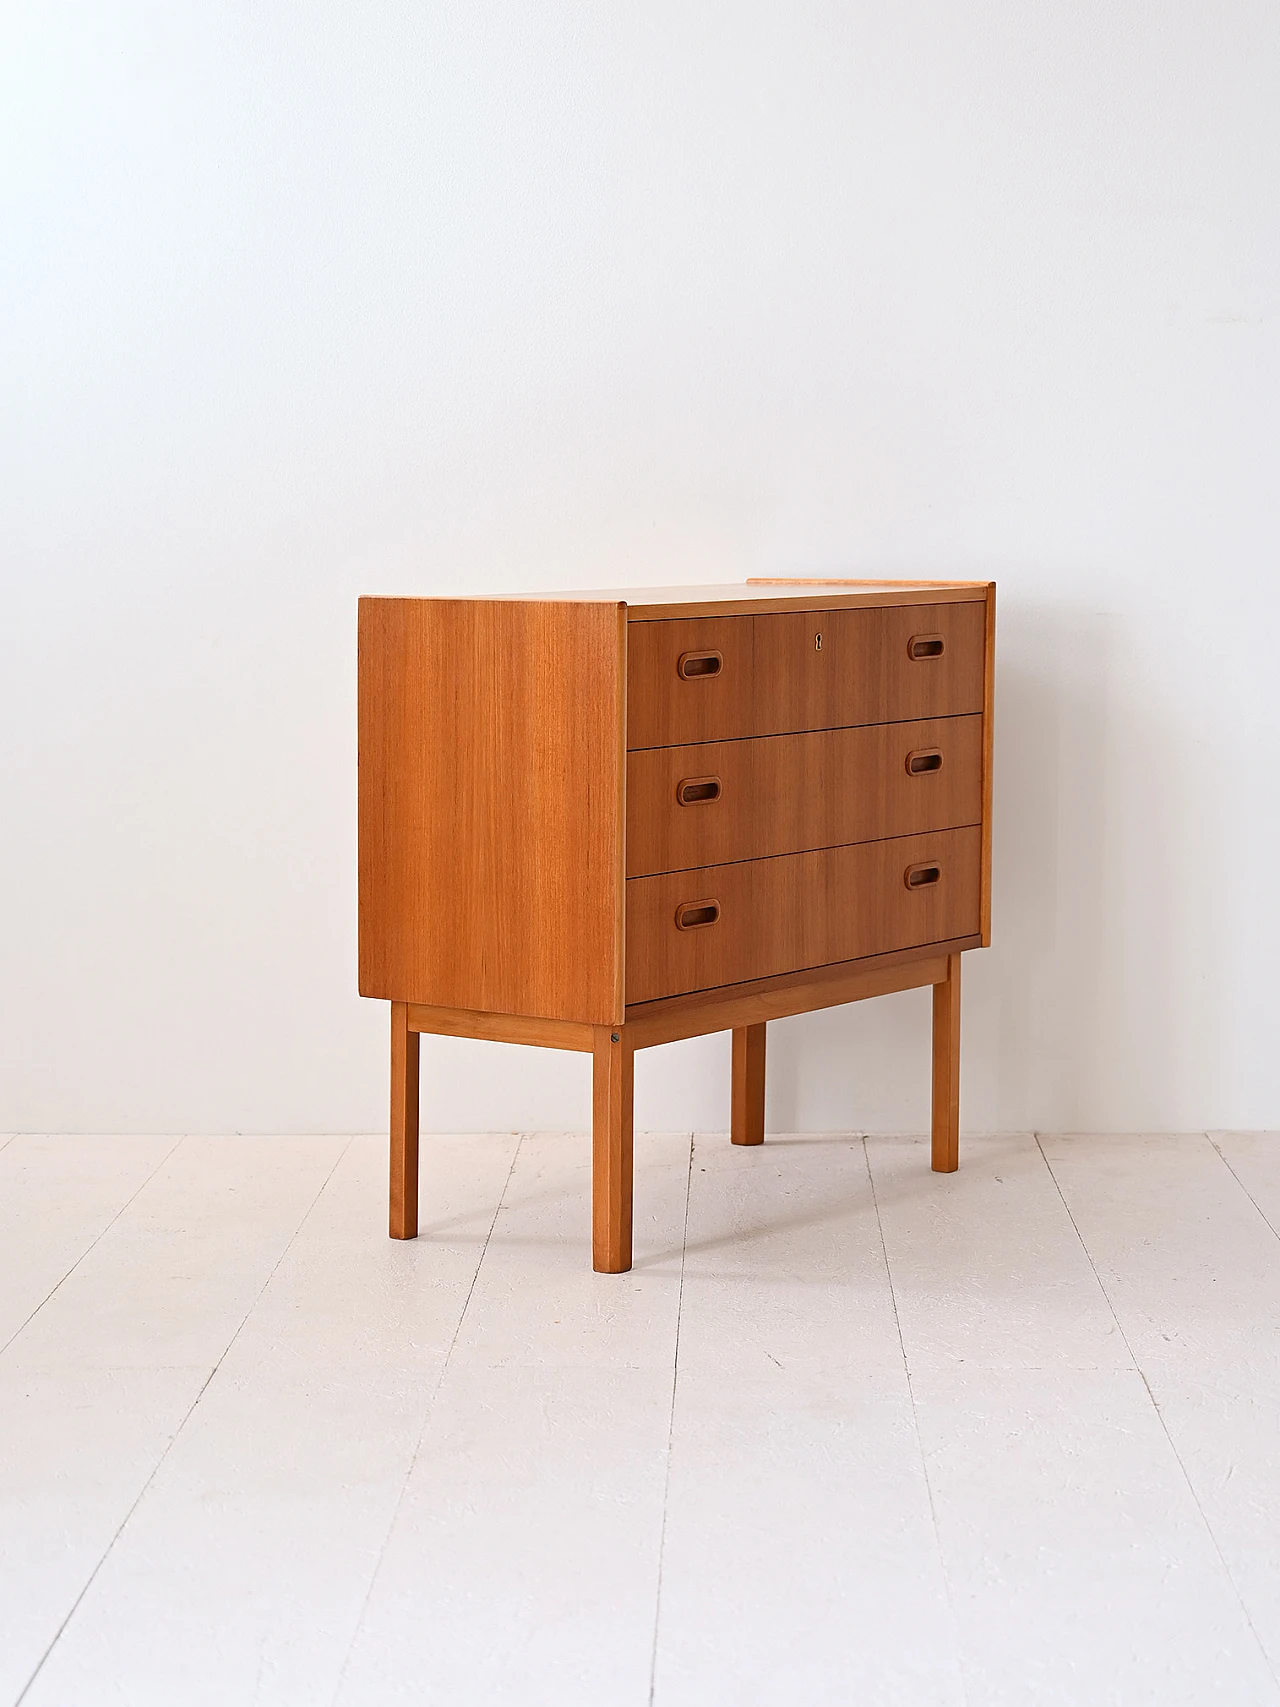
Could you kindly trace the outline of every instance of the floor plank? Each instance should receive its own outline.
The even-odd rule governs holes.
[[[1275,1541],[1280,1495],[1280,1242],[1280,1135],[1218,1133],[1201,1137],[1045,1140],[1047,1153],[1129,1338],[1172,1445],[1275,1675],[1280,1676],[1280,1562]]]
[[[694,1147],[655,1671],[655,1707],[844,1701],[948,1703],[961,1700],[955,1644],[865,1150],[857,1138],[771,1135],[761,1148],[738,1148],[721,1138],[697,1137]]]
[[[771,1707],[780,1702],[946,1706],[963,1702],[957,1647],[905,1372],[822,1371],[808,1364],[769,1371],[681,1371],[677,1390],[655,1671],[654,1707]]]
[[[178,1141],[171,1137],[88,1137],[78,1136],[25,1136],[0,1143],[0,1350],[5,1346],[78,1263],[172,1151]]]
[[[61,1628],[74,1630],[74,1609],[213,1371],[234,1338],[348,1140],[186,1139],[163,1162],[0,1355],[0,1378],[22,1403],[0,1412],[0,1461],[4,1464],[0,1605],[22,1605],[21,1635],[5,1643],[7,1675],[27,1681]],[[26,1700],[39,1701],[46,1687],[38,1678]],[[146,1610],[137,1610],[136,1625],[151,1628]],[[93,1495],[84,1499],[83,1478],[92,1474]],[[64,1635],[53,1652],[60,1656],[69,1637]]]
[[[505,1138],[423,1139],[423,1234],[410,1244],[385,1237],[386,1145],[383,1139],[358,1139],[347,1151],[231,1347],[27,1699],[33,1704],[89,1700],[102,1676],[122,1680],[131,1702],[219,1707],[228,1702],[317,1703],[331,1701],[512,1161],[517,1140]]]
[[[1280,1264],[1276,1236],[1207,1136],[1109,1136],[1041,1137],[1043,1151],[1138,1365],[1175,1356],[1240,1364],[1264,1357],[1269,1365],[1280,1359]]]
[[[520,1151],[371,1593],[339,1697],[341,1703],[434,1701],[595,1707],[648,1701],[689,1170],[689,1136],[647,1137],[636,1142],[636,1265],[628,1275],[606,1277],[590,1271],[590,1146],[581,1134],[526,1137]]]
[[[644,1707],[648,1700],[670,1405],[670,1373],[654,1367],[484,1366],[472,1361],[446,1373],[369,1601],[338,1700],[340,1707],[398,1703],[511,1703],[526,1707]]]
[[[969,1701],[992,1707],[1069,1707],[1106,1702],[1131,1707],[1275,1706],[1280,1694],[1139,1374],[1133,1371],[937,1370],[913,1375],[912,1384],[959,1632]]]
[[[759,1147],[733,1146],[726,1137],[697,1136],[693,1150],[680,1345],[682,1369],[770,1374],[778,1368],[902,1370],[902,1350],[864,1147],[861,1139],[845,1136],[771,1136]]]
[[[28,1368],[214,1367],[254,1302],[350,1139],[254,1138],[184,1138],[2,1355],[7,1363]]]
[[[207,1369],[21,1369],[0,1364],[0,1703],[14,1704],[39,1666],[196,1399],[208,1374]],[[134,1608],[135,1626],[150,1626],[150,1607]]]
[[[1234,1132],[1208,1133],[1211,1142],[1274,1232],[1280,1237],[1280,1132]]]
[[[636,1140],[633,1270],[623,1275],[600,1276],[591,1269],[591,1145],[584,1134],[555,1134],[524,1138],[453,1354],[455,1363],[580,1365],[591,1369],[652,1363],[670,1369],[679,1311],[681,1256],[689,1169],[690,1135],[646,1135]]]
[[[867,1148],[907,1360],[910,1368],[1132,1368],[1132,1357],[1034,1136],[1008,1133],[996,1137],[965,1137],[960,1171],[948,1175],[930,1171],[927,1139],[868,1138]]]
[[[164,1157],[169,1140],[17,1140],[0,1150],[8,1246],[0,1245],[0,1304],[29,1314],[0,1359],[0,1703],[40,1707],[117,1700],[139,1707],[464,1702],[646,1707],[789,1701],[1056,1707],[1055,1703],[1280,1705],[1280,1567],[1273,1560],[1280,1477],[1280,1137],[1219,1133],[1210,1138],[969,1138],[957,1176],[932,1176],[918,1140],[771,1136],[760,1149],[736,1149],[722,1136],[638,1138],[636,1267],[625,1277],[589,1269],[589,1145],[584,1136],[424,1139],[422,1237],[403,1245],[385,1238],[385,1139],[188,1139]]]
[[[1280,1509],[1280,1372],[1273,1366],[1199,1366],[1182,1359],[1150,1360],[1142,1371],[1171,1442],[1274,1675],[1280,1678],[1280,1552],[1276,1549]]]

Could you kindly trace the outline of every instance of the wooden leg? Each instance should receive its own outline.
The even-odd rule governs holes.
[[[389,1234],[394,1239],[414,1239],[418,1232],[419,1134],[419,1034],[408,1029],[408,1006],[401,1002],[392,1002],[391,1007],[390,1179]]]
[[[734,1144],[748,1146],[761,1144],[764,1140],[765,1068],[766,1062],[766,1024],[761,1023],[732,1029],[732,1086],[731,1139]]]
[[[944,1173],[956,1171],[958,1167],[960,1050],[960,954],[947,956],[947,978],[933,987],[932,1080],[932,1169]]]
[[[598,1027],[594,1029],[593,1066],[593,1267],[597,1273],[622,1273],[632,1267],[633,1115],[633,1076],[634,1052],[622,1028]]]

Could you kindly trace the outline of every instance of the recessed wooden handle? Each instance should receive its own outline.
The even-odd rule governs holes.
[[[908,644],[908,656],[913,660],[923,660],[941,657],[945,650],[945,640],[941,634],[919,634],[911,637]]]
[[[678,785],[676,793],[678,802],[683,806],[713,802],[721,798],[722,788],[721,778],[716,776],[683,779]]]
[[[689,651],[681,654],[678,660],[678,674],[684,679],[696,679],[719,675],[723,666],[723,657],[719,650],[707,650],[705,651]]]
[[[938,884],[942,877],[942,870],[939,864],[932,862],[923,862],[906,867],[904,874],[904,884],[909,889],[917,889]]]
[[[908,753],[905,766],[907,773],[912,776],[928,774],[939,771],[943,766],[943,751],[939,748],[913,750]]]
[[[720,903],[714,899],[706,899],[682,904],[676,910],[675,921],[678,929],[689,930],[715,924],[720,919]]]

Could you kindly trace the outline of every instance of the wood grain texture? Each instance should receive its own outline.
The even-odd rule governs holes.
[[[594,1046],[594,1027],[586,1023],[436,1007],[420,1004],[408,1004],[408,1026],[412,1032],[462,1037],[590,1053]]]
[[[879,582],[855,590],[822,583],[808,583],[810,590],[787,592],[785,588],[746,584],[719,589],[702,589],[638,590],[626,597],[629,621],[637,622],[674,619],[682,616],[752,614],[787,611],[867,608],[901,605],[904,589],[893,583]],[[915,591],[927,595],[931,603],[973,602],[975,591],[986,583],[948,582],[917,583]]]
[[[913,947],[976,933],[979,926],[981,834],[977,827],[627,880],[627,998],[632,1003]],[[674,919],[681,904],[713,899],[720,904],[717,923],[691,930],[678,930]],[[909,890],[903,878],[907,868],[936,861],[942,879],[929,887]]]
[[[843,577],[747,577],[746,585],[752,587],[790,587],[796,589],[815,587],[855,589],[862,588],[878,591],[885,589],[899,589],[947,591],[962,589],[985,588],[992,584],[986,581],[919,579],[850,578]]]
[[[596,1027],[593,1055],[593,1267],[598,1273],[625,1273],[632,1265],[633,1140],[633,1049],[621,1028]]]
[[[946,980],[934,984],[932,1022],[932,1082],[931,1163],[933,1171],[952,1172],[958,1169],[960,1071],[960,954],[948,956]]]
[[[389,1235],[397,1239],[415,1239],[418,1231],[419,1167],[419,1036],[409,1028],[406,1004],[394,1001],[391,1006],[390,1180],[389,1203]]]
[[[755,1146],[764,1142],[766,1050],[766,1024],[759,1023],[732,1029],[732,1051],[731,1142],[741,1146]]]
[[[926,580],[906,582],[894,580],[833,580],[795,578],[779,580],[664,587],[639,587],[540,592],[502,597],[530,602],[623,602],[628,608],[628,620],[636,622],[708,615],[717,616],[786,610],[852,608],[902,603],[904,590],[927,595],[930,603],[971,601],[988,584],[984,581]]]
[[[898,954],[884,955],[736,985],[636,1005],[627,1009],[626,1034],[636,1050],[686,1038],[746,1026],[934,984],[946,977],[947,953],[979,946],[975,935]]]
[[[947,953],[980,946],[976,935],[898,953],[871,957],[814,969],[799,976],[790,974],[627,1007],[623,1031],[633,1049],[744,1026],[936,983],[947,977]],[[407,1030],[590,1053],[594,1050],[596,1028],[571,1022],[551,1021],[408,1004]]]
[[[964,603],[909,604],[729,617],[705,617],[628,625],[628,747],[634,749],[979,712],[983,708],[985,602],[970,595]],[[677,662],[686,651],[719,649],[725,662],[717,675],[682,679]],[[912,635],[940,634],[944,649],[939,657],[912,660],[907,651]]]
[[[651,747],[769,731],[756,728],[759,721],[755,706],[755,617],[698,617],[658,623],[628,623],[628,748]],[[678,661],[686,652],[711,649],[721,652],[723,668],[715,675],[688,680],[679,676]]]
[[[627,782],[627,871],[632,877],[976,824],[982,815],[984,718],[974,715],[637,751],[629,754]],[[676,795],[682,778],[717,777],[721,792],[712,800],[682,806]],[[906,769],[909,754],[934,748],[941,758],[941,769],[913,775]]]
[[[985,616],[984,687],[982,777],[982,818],[983,836],[981,878],[981,927],[982,946],[989,946],[991,939],[991,915],[993,816],[995,655],[995,586],[992,582],[987,589]]]
[[[989,583],[837,582],[484,600],[365,599],[360,606],[360,988],[392,1001],[390,1232],[411,1239],[418,1228],[419,1033],[432,1032],[591,1052],[593,1071],[593,1261],[600,1272],[623,1273],[632,1262],[634,1050],[724,1028],[733,1031],[731,1137],[744,1146],[763,1141],[767,1021],[930,983],[933,987],[933,1167],[950,1172],[958,1163],[960,951],[989,941],[995,590]]]
[[[623,821],[626,623],[621,604],[484,600],[364,599],[360,600],[360,993],[439,1007],[607,1023],[622,1013]]]
[[[747,584],[753,587],[772,588],[791,587],[799,594],[805,589],[818,587],[873,590],[877,599],[888,596],[884,590],[888,588],[915,589],[947,587],[947,594],[939,592],[933,596],[950,598],[963,597],[965,588],[982,589],[985,603],[983,690],[984,737],[981,823],[983,827],[981,946],[989,946],[991,939],[991,893],[993,814],[993,770],[996,584],[991,582],[872,581],[850,578],[753,577]]]

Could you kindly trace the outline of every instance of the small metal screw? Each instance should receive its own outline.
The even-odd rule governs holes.
[[[619,1042],[620,1040],[619,1034],[615,1033],[611,1033],[611,1041],[615,1043]]]

